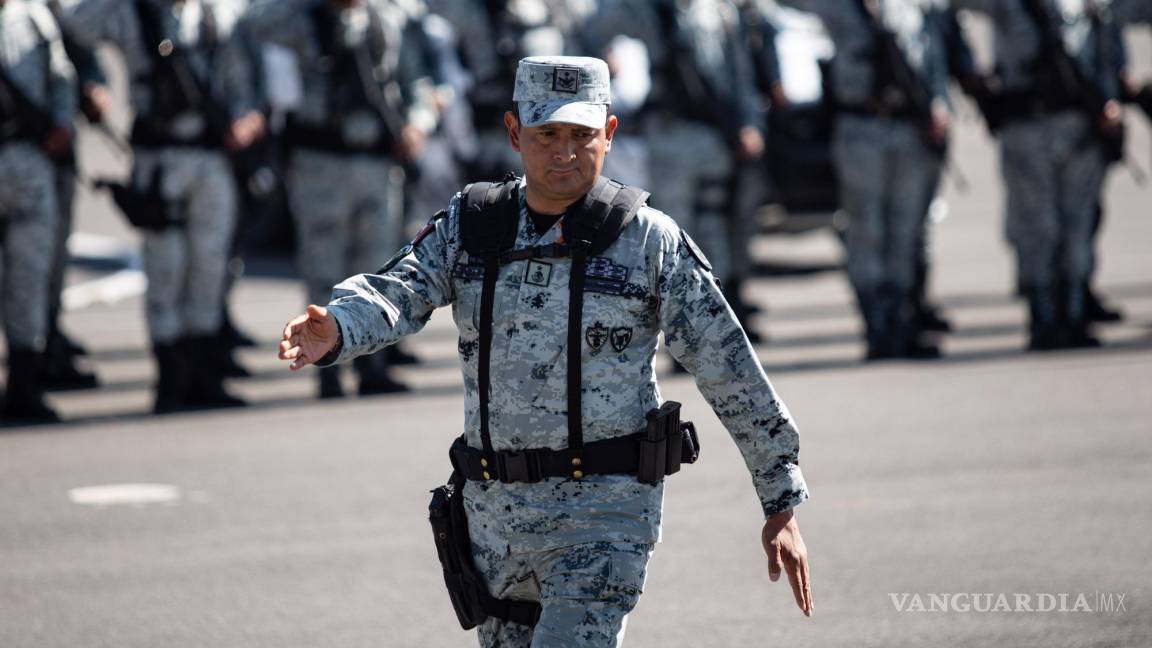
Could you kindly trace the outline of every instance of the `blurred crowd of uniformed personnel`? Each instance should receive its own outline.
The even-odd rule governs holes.
[[[154,0],[0,0],[0,285],[8,369],[2,408],[5,421],[50,422],[58,419],[44,392],[100,386],[84,360],[85,348],[60,329],[61,293],[77,182],[106,189],[142,237],[146,320],[156,367],[154,410],[158,413],[244,405],[224,381],[247,374],[232,351],[255,342],[233,325],[228,306],[236,259],[256,238],[292,241],[309,302],[325,304],[332,286],[344,277],[377,269],[400,247],[407,225],[424,221],[469,181],[496,179],[520,166],[501,126],[520,58],[537,55],[591,55],[610,62],[614,113],[622,119],[604,174],[651,191],[653,204],[679,222],[699,242],[753,343],[765,340],[749,323],[758,306],[745,300],[741,288],[754,270],[749,248],[762,204],[774,202],[794,211],[841,211],[849,282],[858,301],[867,360],[936,358],[950,323],[928,298],[930,208],[947,171],[949,140],[960,91],[975,104],[1000,143],[1006,238],[1017,254],[1017,290],[1027,303],[1029,351],[1097,346],[1092,324],[1121,319],[1091,288],[1108,168],[1124,160],[1124,103],[1152,114],[1152,89],[1129,77],[1122,29],[1152,23],[1151,0]],[[131,174],[121,181],[94,180],[76,172],[73,134],[80,119],[132,152]],[[118,48],[127,67],[131,129],[119,136],[103,121],[112,101],[97,48]],[[400,348],[356,361],[360,395],[405,391],[389,366],[417,360]],[[993,65],[978,67],[957,12],[967,10],[991,17]],[[800,25],[813,26],[831,46],[802,62],[781,44]],[[320,398],[344,396],[338,368],[317,371]],[[819,71],[805,87],[805,65]]]

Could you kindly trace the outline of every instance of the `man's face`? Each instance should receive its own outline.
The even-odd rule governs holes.
[[[522,126],[517,116],[509,111],[504,120],[513,149],[521,154],[530,194],[535,194],[544,202],[537,208],[558,206],[561,211],[587,193],[600,175],[606,153],[610,150],[611,142],[617,123],[616,116],[609,116],[603,128],[595,129],[580,125],[565,123],[552,123],[532,127]]]

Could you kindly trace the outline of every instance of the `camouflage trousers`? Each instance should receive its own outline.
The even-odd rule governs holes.
[[[735,170],[733,154],[719,130],[705,124],[685,120],[657,117],[649,120],[645,127],[648,149],[650,186],[652,206],[665,212],[690,234],[713,265],[713,274],[721,280],[726,280],[732,276],[733,238],[732,231],[741,227],[736,211],[733,176]]]
[[[52,255],[52,266],[49,291],[49,327],[54,324],[52,319],[60,312],[66,271],[70,260],[67,243],[73,227],[73,209],[76,186],[76,167],[69,165],[56,165],[56,186],[59,220]]]
[[[839,179],[843,206],[850,219],[846,237],[848,276],[856,291],[870,291],[888,283],[903,294],[911,289],[914,283],[926,212],[939,181],[942,165],[941,157],[924,145],[918,127],[911,122],[856,115],[843,115],[838,118],[833,140],[833,157]]]
[[[1017,254],[1019,283],[1026,287],[1053,286],[1060,278],[1074,285],[1087,281],[1094,266],[1093,225],[1106,171],[1106,164],[1092,127],[1079,113],[1072,111],[1010,123],[1001,129],[1002,172],[1006,189],[1005,235]]]
[[[9,349],[42,351],[46,343],[50,277],[53,259],[52,251],[58,228],[58,212],[55,182],[55,170],[51,162],[33,145],[21,142],[0,144],[0,217],[0,306],[3,310],[3,325]]]
[[[515,552],[495,534],[473,533],[473,553],[477,567],[487,581],[489,592],[498,598],[539,601],[542,607],[541,617],[534,628],[489,617],[478,629],[479,644],[484,648],[521,648],[612,647],[622,645],[627,615],[637,604],[646,576],[646,567],[654,547],[649,543],[621,542],[590,542],[541,551]]]
[[[167,344],[187,335],[209,335],[218,332],[222,322],[225,280],[237,216],[237,193],[228,159],[218,151],[187,147],[135,150],[134,183],[147,183],[159,169],[162,178],[160,192],[183,223],[163,230],[145,230],[143,246],[144,271],[147,279],[146,310],[149,332],[154,343]]]
[[[362,273],[374,273],[398,250],[403,206],[403,173],[399,166],[383,156],[343,155],[302,149],[294,154],[289,173],[289,199],[296,226],[298,267],[304,278],[309,303],[327,304],[333,287],[347,277]]]

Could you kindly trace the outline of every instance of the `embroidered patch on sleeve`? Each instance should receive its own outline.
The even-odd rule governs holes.
[[[711,272],[712,267],[703,253],[687,233],[686,231],[682,230],[680,232],[682,242],[690,255],[699,265],[707,271]]]

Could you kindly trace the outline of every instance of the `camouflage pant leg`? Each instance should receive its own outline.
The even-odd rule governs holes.
[[[653,119],[646,126],[649,155],[652,203],[671,217],[693,237],[713,266],[713,274],[723,280],[731,276],[729,229],[733,224],[731,212],[736,197],[731,195],[734,161],[726,143],[716,129],[697,123],[680,120],[663,120]]]
[[[1093,142],[1090,124],[1076,113],[1064,113],[1006,125],[1002,131],[1002,170],[1007,196],[1005,223],[1007,239],[1016,248],[1020,283],[1024,286],[1050,286],[1062,277],[1074,281],[1086,280],[1092,266],[1092,224],[1099,199],[1106,168],[1101,151]]]
[[[53,252],[49,294],[49,317],[53,317],[60,312],[62,293],[69,257],[67,243],[72,231],[73,219],[73,208],[76,180],[76,170],[74,166],[60,165],[56,167],[56,188],[59,217],[57,232]],[[50,318],[49,325],[53,323]]]
[[[592,542],[543,551],[501,556],[487,547],[477,551],[477,562],[488,580],[489,590],[499,597],[537,598],[542,606],[541,616],[534,629],[489,618],[478,630],[480,645],[486,648],[523,648],[610,647],[622,645],[627,616],[638,602],[646,576],[646,567],[654,546],[648,543],[612,542]]]
[[[162,194],[185,220],[182,225],[144,233],[144,267],[148,282],[146,297],[149,330],[154,343],[169,343],[184,335],[206,335],[215,333],[221,326],[226,273],[236,221],[237,196],[233,178],[226,158],[220,153],[204,150],[168,148],[155,151],[137,151],[134,170],[142,177],[150,177],[158,165],[163,169]]]
[[[58,224],[58,215],[55,191],[55,173],[52,165],[34,146],[19,143],[0,146],[0,232],[0,298],[3,310],[3,325],[9,349],[44,350],[47,328],[49,281],[52,259],[51,253]]]
[[[939,158],[923,145],[916,127],[910,123],[847,115],[838,120],[833,142],[833,154],[840,181],[843,205],[849,216],[849,225],[846,237],[848,276],[857,291],[870,291],[886,283],[906,292],[913,284],[925,212],[939,177],[941,165]]]
[[[336,155],[311,151],[299,151],[292,160],[289,198],[296,224],[298,266],[306,284],[308,299],[311,303],[323,304],[328,303],[333,285],[354,274],[376,272],[398,248],[398,222],[402,208],[397,185],[390,177],[398,167],[384,158]]]

